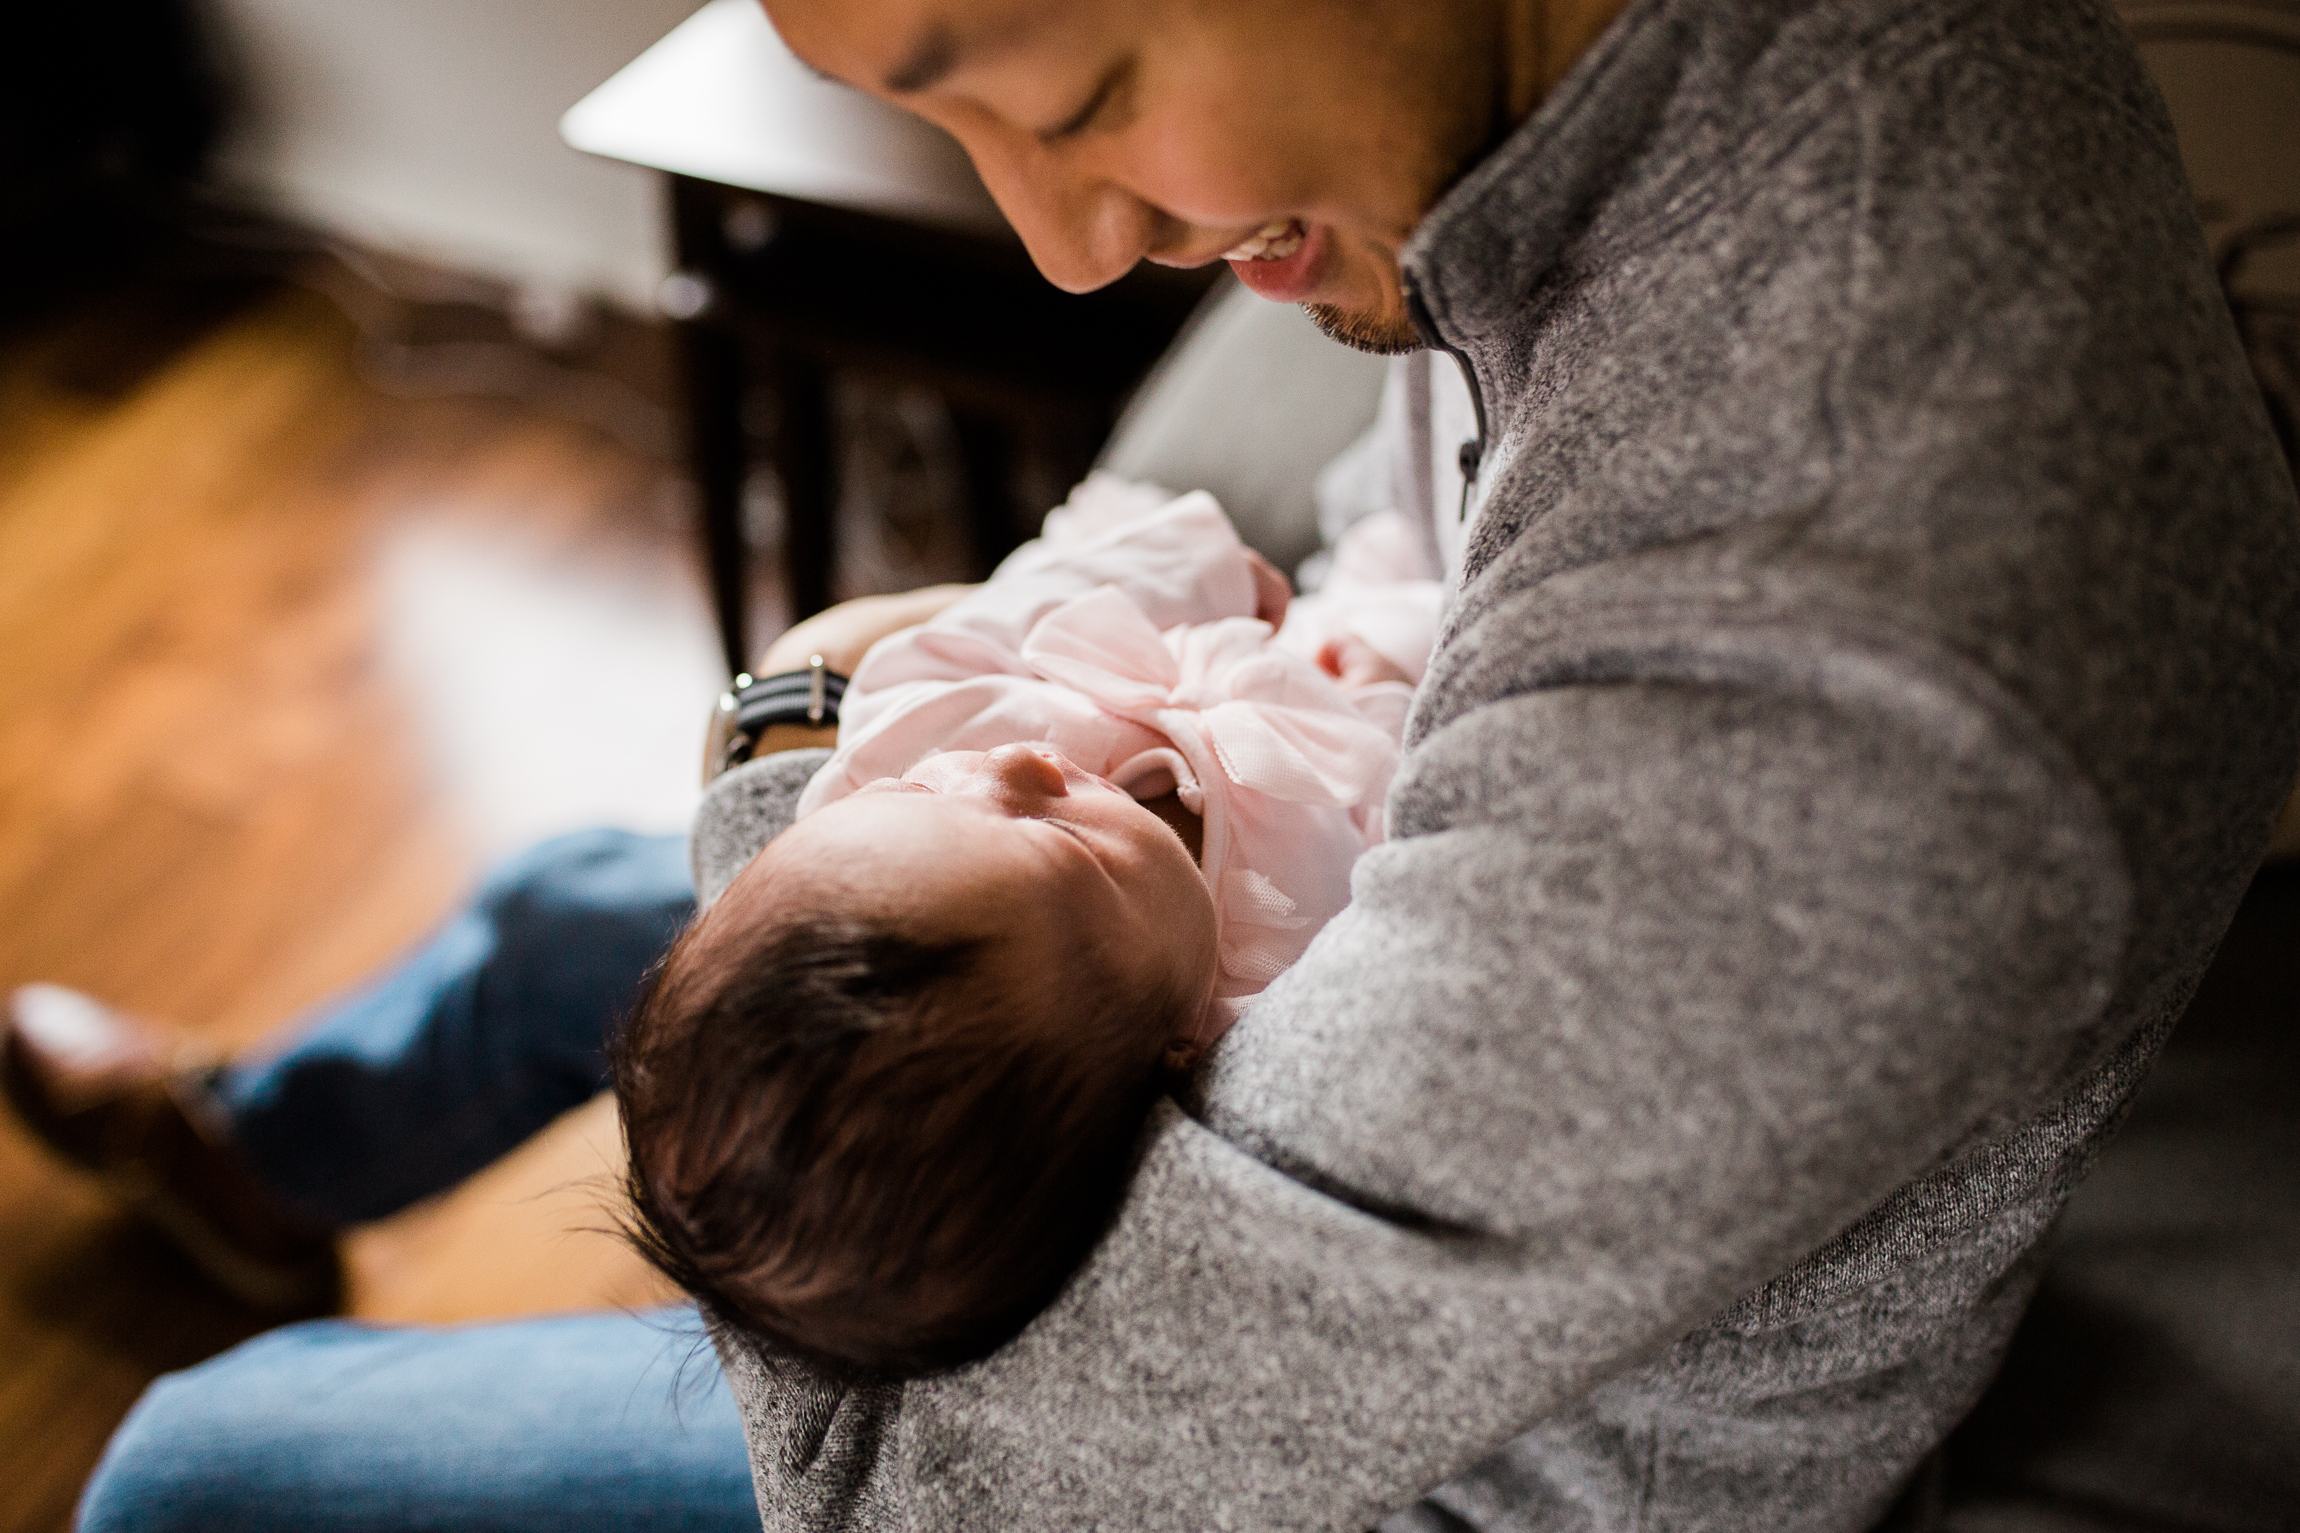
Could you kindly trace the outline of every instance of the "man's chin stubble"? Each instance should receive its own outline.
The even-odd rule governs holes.
[[[1380,355],[1398,355],[1421,349],[1425,343],[1418,331],[1405,318],[1365,313],[1325,304],[1305,304],[1304,310],[1319,330],[1330,339],[1359,351]]]

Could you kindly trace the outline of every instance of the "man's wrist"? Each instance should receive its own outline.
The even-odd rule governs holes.
[[[765,726],[751,746],[728,751],[709,747],[704,780],[706,786],[734,768],[781,752],[805,749],[836,749],[839,734],[835,725],[814,726],[802,723],[778,723]]]
[[[704,746],[704,781],[708,783],[734,767],[774,751],[825,746],[836,747],[840,703],[848,682],[818,654],[811,655],[806,668],[756,678],[746,674],[735,677],[731,690],[722,696],[706,730]]]
[[[750,751],[747,759],[753,760],[784,751],[813,748],[835,749],[838,742],[838,731],[835,725],[816,726],[792,723],[771,725],[766,728]]]

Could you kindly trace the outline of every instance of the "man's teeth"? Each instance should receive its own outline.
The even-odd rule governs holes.
[[[1285,217],[1266,224],[1245,240],[1225,254],[1224,259],[1236,261],[1273,261],[1286,259],[1298,252],[1306,238],[1306,232],[1297,220]]]

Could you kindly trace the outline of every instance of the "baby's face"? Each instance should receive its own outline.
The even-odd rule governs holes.
[[[822,808],[785,831],[736,879],[711,915],[745,925],[792,908],[831,909],[926,940],[984,940],[1014,976],[1054,975],[1081,949],[1096,952],[1118,981],[1146,995],[1160,989],[1206,1006],[1217,967],[1214,903],[1194,860],[1172,828],[1117,787],[1082,770],[1048,745],[1011,745],[988,752],[951,752],[930,757],[899,779],[882,779]]]

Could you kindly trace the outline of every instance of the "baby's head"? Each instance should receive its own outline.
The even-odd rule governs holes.
[[[1102,1233],[1123,1189],[1133,1142],[1164,1075],[1206,1037],[1217,963],[1213,904],[1189,850],[1158,816],[1045,747],[1008,746],[989,753],[948,753],[826,806],[778,836],[673,949],[617,1047],[614,1073],[631,1153],[629,1188],[641,1243],[653,1260],[729,1325],[768,1336],[819,1361],[905,1375],[952,1365],[990,1352],[1041,1309]]]

